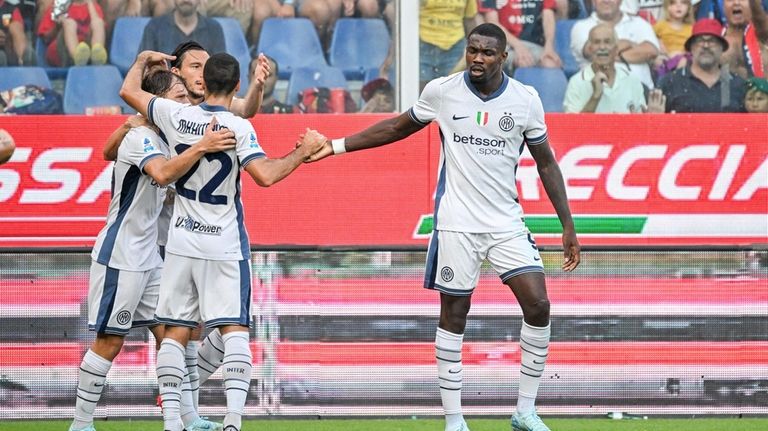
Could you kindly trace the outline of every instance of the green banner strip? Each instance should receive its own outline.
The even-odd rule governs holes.
[[[576,229],[578,234],[641,234],[648,217],[618,217],[614,216],[594,217],[577,217],[573,217]],[[561,233],[562,231],[558,217],[535,217],[525,217],[526,224],[531,232],[535,234],[542,233],[546,234]],[[428,235],[432,233],[434,221],[432,215],[426,215],[421,218],[418,230],[417,235]]]
[[[573,218],[577,234],[640,234],[647,220],[647,217],[615,217],[611,216],[601,217],[577,217]],[[558,217],[529,217],[525,217],[526,224],[532,233],[561,233],[562,231]]]

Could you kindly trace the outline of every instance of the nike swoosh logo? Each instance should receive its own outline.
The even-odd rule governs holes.
[[[537,261],[542,260],[538,257],[534,257],[534,260]]]
[[[104,385],[105,384],[94,383],[93,385],[96,387],[103,387]]]
[[[460,372],[461,372],[461,370],[457,370],[455,371],[450,369],[447,371],[451,374],[456,374]]]
[[[462,119],[469,118],[469,116],[457,116],[455,113],[452,118],[454,120],[458,120]]]

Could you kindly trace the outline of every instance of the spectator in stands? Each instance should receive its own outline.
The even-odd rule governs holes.
[[[102,9],[94,0],[73,0],[66,14],[59,16],[55,22],[51,16],[53,4],[49,6],[43,14],[38,31],[38,37],[42,38],[47,47],[46,54],[46,61],[53,66],[80,66],[88,64],[99,65],[106,64],[108,55],[105,46],[105,28]]]
[[[752,77],[747,82],[747,90],[745,98],[745,108],[748,113],[768,113],[768,81],[762,78]]]
[[[252,24],[252,19],[255,5],[261,3],[265,3],[265,0],[206,0],[201,3],[201,13],[208,17],[226,17],[236,19],[239,23],[243,33],[246,37]]]
[[[12,66],[35,65],[35,54],[26,36],[24,20],[19,6],[15,4],[11,4],[8,0],[0,0],[0,66]]]
[[[649,112],[678,112],[682,113],[703,112],[745,112],[744,104],[746,89],[746,83],[742,78],[729,72],[727,67],[721,67],[722,53],[728,49],[728,42],[722,35],[722,27],[716,19],[705,19],[694,23],[692,35],[685,43],[686,50],[692,53],[692,61],[690,66],[667,75],[660,81],[657,91],[661,91],[664,97],[660,98],[660,103],[650,103],[653,98],[649,97]]]
[[[270,72],[264,83],[263,94],[263,98],[259,113],[276,114],[290,113],[294,112],[294,107],[291,105],[285,104],[277,100],[274,96],[274,92],[278,77],[279,68],[275,60],[271,57],[265,56],[269,64],[269,68]],[[256,67],[258,66],[258,59],[253,59],[249,66],[249,76],[255,76]]]
[[[361,90],[361,95],[362,99],[365,103],[360,111],[363,113],[390,113],[395,111],[395,98],[394,89],[390,82],[385,78],[377,78],[365,84]]]
[[[638,16],[653,25],[660,19],[664,11],[663,0],[623,0],[621,6],[621,11],[626,14]]]
[[[5,163],[10,160],[15,150],[15,143],[12,137],[6,130],[0,128],[0,165]]]
[[[124,17],[130,17],[161,16],[173,9],[173,0],[98,0],[104,13],[104,18],[107,34],[110,35],[114,26],[114,22],[119,18]]]
[[[613,26],[602,22],[590,30],[587,48],[592,59],[592,63],[570,78],[564,100],[564,113],[638,113],[643,112],[645,105],[644,89],[639,79],[628,71],[623,64],[616,65],[618,46],[618,38]]]
[[[249,33],[246,34],[250,44],[257,47],[262,25],[265,19],[274,17],[279,18],[292,18],[296,16],[296,12],[294,4],[294,0],[263,0],[261,1],[255,1],[253,5],[253,11],[251,24]]]
[[[747,72],[749,76],[753,76],[765,78],[768,70],[768,17],[765,6],[758,0],[749,0],[749,3],[752,15],[752,20],[745,30],[744,34],[743,55],[745,59]]]
[[[600,23],[608,23],[614,26],[619,39],[618,46],[618,57],[621,62],[628,65],[630,72],[636,75],[646,87],[650,88],[654,86],[649,65],[658,55],[659,45],[658,40],[650,24],[641,18],[623,13],[620,9],[621,0],[595,0],[595,11],[587,18],[574,23],[571,34],[571,49],[575,57],[582,67],[588,65],[591,59],[585,50],[589,32],[591,28]]]
[[[655,62],[658,78],[670,71],[684,67],[688,64],[684,45],[686,40],[690,37],[692,31],[693,15],[691,0],[664,0],[664,10],[661,19],[657,21],[653,28],[659,40],[660,52]]]
[[[298,16],[304,17],[310,19],[315,26],[321,41],[325,49],[329,49],[336,20],[341,17],[380,18],[386,5],[390,0],[301,0],[298,9]]]
[[[179,45],[184,42],[195,41],[205,47],[212,54],[226,51],[225,39],[220,24],[214,20],[201,15],[198,10],[201,0],[174,0],[175,8],[171,12],[159,17],[152,18],[145,28],[139,48],[139,52],[151,50],[169,54]]]
[[[424,87],[430,80],[462,70],[464,66],[465,35],[474,28],[476,23],[477,5],[476,0],[457,1],[453,0],[425,0],[420,2],[419,29],[420,43],[419,47],[420,57],[420,88]]]
[[[751,11],[750,6],[747,0],[723,0],[723,9],[726,22],[724,36],[728,43],[729,47],[727,51],[723,53],[723,63],[730,67],[730,71],[745,79],[748,75],[742,46],[744,39],[744,34],[747,26],[751,20]]]
[[[541,0],[537,1],[521,0],[510,0],[506,2],[498,2],[494,0],[483,0],[481,10],[485,22],[499,25],[506,34],[509,49],[505,67],[510,76],[514,68],[539,66],[549,68],[562,68],[561,60],[555,49],[555,0]]]

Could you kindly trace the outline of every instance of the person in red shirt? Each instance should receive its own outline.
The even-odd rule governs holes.
[[[29,44],[26,37],[23,18],[20,10],[18,6],[5,0],[0,0],[0,66],[11,66],[34,65],[34,53]]]
[[[54,21],[51,15],[53,5],[49,6],[43,15],[38,28],[38,37],[42,38],[47,47],[46,54],[46,61],[53,66],[79,66],[88,64],[101,65],[107,63],[107,52],[104,46],[105,40],[105,28],[103,11],[95,0],[74,0],[65,14],[61,16]]]
[[[487,23],[492,23],[500,26],[506,34],[509,48],[508,56],[505,66],[510,76],[514,68],[523,67],[540,67],[557,68],[562,67],[561,60],[555,49],[555,0],[480,0],[479,9]]]

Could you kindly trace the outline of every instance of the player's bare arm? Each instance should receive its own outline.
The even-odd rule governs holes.
[[[245,171],[249,173],[254,180],[259,186],[268,187],[276,183],[285,178],[313,154],[319,151],[327,143],[327,138],[323,135],[314,130],[307,129],[306,133],[302,134],[296,148],[292,152],[281,158],[277,159],[269,159],[265,158],[253,160],[244,167]]]
[[[562,174],[547,140],[541,144],[529,146],[531,154],[536,162],[538,172],[548,196],[554,207],[563,228],[564,261],[562,265],[563,270],[569,272],[574,270],[580,263],[580,248],[568,202]]]
[[[312,162],[320,160],[330,155],[367,149],[389,144],[403,139],[421,130],[425,125],[413,121],[408,112],[395,117],[381,121],[360,132],[345,138],[341,138],[328,142],[317,152],[311,155],[308,161]]]
[[[145,116],[134,115],[128,117],[124,123],[113,132],[107,140],[102,153],[104,160],[109,161],[113,161],[117,159],[118,150],[122,141],[130,129],[142,126],[148,126],[149,124]]]
[[[259,112],[263,99],[264,83],[271,72],[269,62],[264,54],[259,54],[256,68],[250,82],[248,90],[244,98],[234,98],[230,106],[230,111],[235,114],[243,118],[249,118]]]
[[[149,103],[156,96],[148,92],[144,91],[141,87],[141,82],[146,69],[158,64],[165,64],[176,57],[154,51],[143,51],[138,55],[136,60],[127,73],[120,91],[120,95],[126,103],[147,118],[147,111]]]
[[[217,122],[215,116],[207,127],[202,139],[178,155],[166,160],[164,157],[156,157],[148,161],[143,170],[156,181],[160,186],[165,186],[175,181],[183,175],[197,163],[201,157],[208,153],[230,150],[235,148],[236,142],[233,132],[228,129],[224,128],[214,131],[214,127]]]

